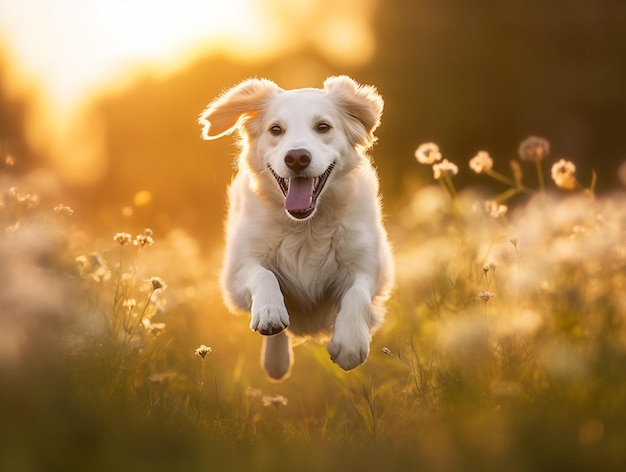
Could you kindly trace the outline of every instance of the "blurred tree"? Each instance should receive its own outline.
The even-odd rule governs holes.
[[[584,182],[588,182],[592,167],[598,171],[601,189],[614,188],[617,183],[616,169],[626,158],[626,60],[626,3],[620,0],[497,1],[489,0],[482,2],[410,0],[391,0],[381,4],[376,20],[378,47],[376,56],[365,74],[380,87],[386,100],[386,111],[377,153],[395,157],[378,163],[385,168],[385,178],[401,180],[414,148],[421,142],[434,140],[440,144],[445,157],[457,161],[469,177],[465,162],[481,149],[487,149],[496,159],[496,165],[506,171],[509,159],[515,157],[518,143],[530,134],[543,135],[551,141],[554,158],[567,157],[577,164]],[[430,173],[428,168],[417,172]]]
[[[22,174],[43,163],[40,158],[29,146],[26,134],[26,117],[29,111],[29,101],[24,97],[8,93],[5,80],[7,76],[6,67],[6,62],[0,53],[0,170],[6,170],[18,174]]]

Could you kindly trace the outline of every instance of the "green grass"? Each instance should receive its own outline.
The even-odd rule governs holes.
[[[247,330],[248,319],[225,313],[217,286],[220,252],[206,254],[192,234],[176,228],[162,235],[147,233],[126,237],[113,228],[110,235],[96,235],[76,226],[67,210],[5,188],[0,213],[1,302],[0,347],[0,471],[69,470],[299,470],[457,470],[461,471],[622,470],[626,463],[626,325],[626,198],[622,193],[598,197],[578,183],[574,190],[532,192],[514,175],[510,187],[496,197],[499,206],[514,195],[527,194],[527,199],[505,212],[484,211],[486,197],[472,190],[455,190],[451,173],[441,187],[422,186],[388,223],[397,258],[398,285],[384,326],[374,337],[368,363],[346,374],[329,361],[325,346],[311,343],[296,346],[293,376],[281,384],[267,381],[259,364],[260,336]],[[195,353],[202,344],[212,348],[203,358]]]

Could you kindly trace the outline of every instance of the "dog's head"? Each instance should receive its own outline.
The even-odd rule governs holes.
[[[383,107],[383,100],[373,87],[360,85],[346,76],[327,78],[322,89],[307,89],[284,90],[271,81],[263,79],[250,79],[234,87],[211,103],[200,116],[199,122],[203,127],[203,138],[216,139],[238,129],[243,149],[240,165],[249,169],[254,179],[271,179],[275,195],[280,197],[288,214],[295,219],[303,220],[311,217],[315,212],[317,202],[329,182],[339,175],[347,173],[359,165],[360,159],[365,159],[363,154],[375,141],[374,131],[379,126]],[[257,189],[266,188],[267,183],[256,182]]]

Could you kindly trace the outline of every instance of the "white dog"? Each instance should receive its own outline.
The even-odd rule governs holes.
[[[241,138],[238,171],[229,189],[229,211],[227,219],[225,261],[221,280],[226,302],[231,309],[251,312],[251,329],[265,335],[262,362],[269,376],[277,380],[288,376],[292,363],[291,341],[284,329],[296,336],[316,336],[332,334],[328,348],[332,360],[345,370],[351,370],[367,360],[372,331],[384,320],[384,305],[393,284],[393,261],[386,233],[382,224],[377,175],[365,153],[376,140],[373,133],[380,123],[383,101],[373,86],[361,86],[346,76],[327,78],[322,89],[283,90],[270,80],[250,79],[229,90],[210,104],[199,117],[204,139],[216,139],[238,129]]]

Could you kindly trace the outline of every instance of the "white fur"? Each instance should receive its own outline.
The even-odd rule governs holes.
[[[269,80],[250,79],[229,90],[210,104],[200,116],[204,139],[214,139],[238,130],[242,149],[238,163],[238,171],[229,189],[229,211],[226,226],[226,250],[221,282],[226,302],[231,309],[251,312],[251,329],[266,334],[263,358],[265,368],[271,378],[280,379],[288,375],[292,364],[290,337],[285,335],[284,328],[296,336],[316,336],[332,334],[328,348],[332,360],[345,370],[354,369],[367,359],[372,331],[384,320],[384,305],[393,284],[393,262],[387,236],[382,224],[377,175],[366,153],[375,140],[373,133],[380,123],[383,101],[373,87],[359,85],[347,76],[327,78],[322,89],[283,90]],[[310,216],[298,220],[285,210],[285,198],[270,168],[283,179],[298,175],[315,177],[323,174],[331,164],[335,164]],[[285,156],[293,149],[306,149],[311,155],[310,163],[303,171],[295,171],[286,165]],[[317,127],[322,121],[331,128]]]

